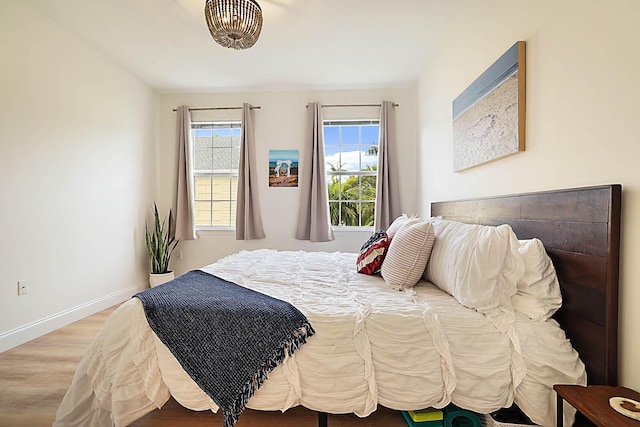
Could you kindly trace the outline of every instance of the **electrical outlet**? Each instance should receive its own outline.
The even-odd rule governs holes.
[[[22,281],[18,281],[18,295],[24,295],[28,293],[28,282],[25,280],[20,280]]]

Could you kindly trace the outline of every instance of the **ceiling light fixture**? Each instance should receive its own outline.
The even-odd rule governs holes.
[[[206,0],[204,13],[209,30],[214,40],[222,46],[239,50],[247,49],[253,46],[257,41],[261,31],[263,21],[261,8],[256,0]]]

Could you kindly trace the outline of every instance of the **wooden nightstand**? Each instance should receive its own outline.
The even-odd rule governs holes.
[[[598,426],[603,427],[615,427],[619,426],[640,427],[640,422],[618,413],[609,405],[609,399],[616,396],[629,398],[640,402],[640,393],[624,387],[616,387],[601,385],[591,385],[586,387],[575,385],[554,385],[554,389],[557,394],[557,426],[562,427],[563,413],[563,400],[565,400],[578,411]]]

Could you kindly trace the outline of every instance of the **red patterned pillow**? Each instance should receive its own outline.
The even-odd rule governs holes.
[[[359,273],[371,275],[378,273],[380,270],[385,256],[391,240],[388,237],[384,231],[380,231],[371,236],[371,238],[361,247],[357,262],[357,270]]]

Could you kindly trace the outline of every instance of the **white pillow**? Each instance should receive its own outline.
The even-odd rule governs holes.
[[[523,276],[517,282],[517,292],[512,298],[512,303],[515,310],[535,321],[543,321],[552,317],[562,304],[562,298],[559,284],[554,266],[546,252],[543,244],[538,238],[519,241],[519,251],[522,256],[525,268]]]
[[[381,267],[381,274],[386,283],[393,288],[399,290],[411,288],[420,280],[429,259],[435,238],[432,224],[416,218],[408,220],[401,226],[392,239]]]
[[[413,216],[409,217],[408,215],[402,214],[393,221],[387,229],[386,233],[389,239],[392,239],[397,231],[404,225],[409,222],[416,222],[420,221],[420,218]]]
[[[516,283],[524,271],[524,264],[518,251],[519,244],[517,238],[509,225],[489,226],[462,223],[445,220],[434,220],[433,225],[436,239],[430,259],[424,274],[426,279],[451,295],[461,304],[487,315],[501,332],[505,332],[513,322],[514,316],[511,299],[516,293]]]

